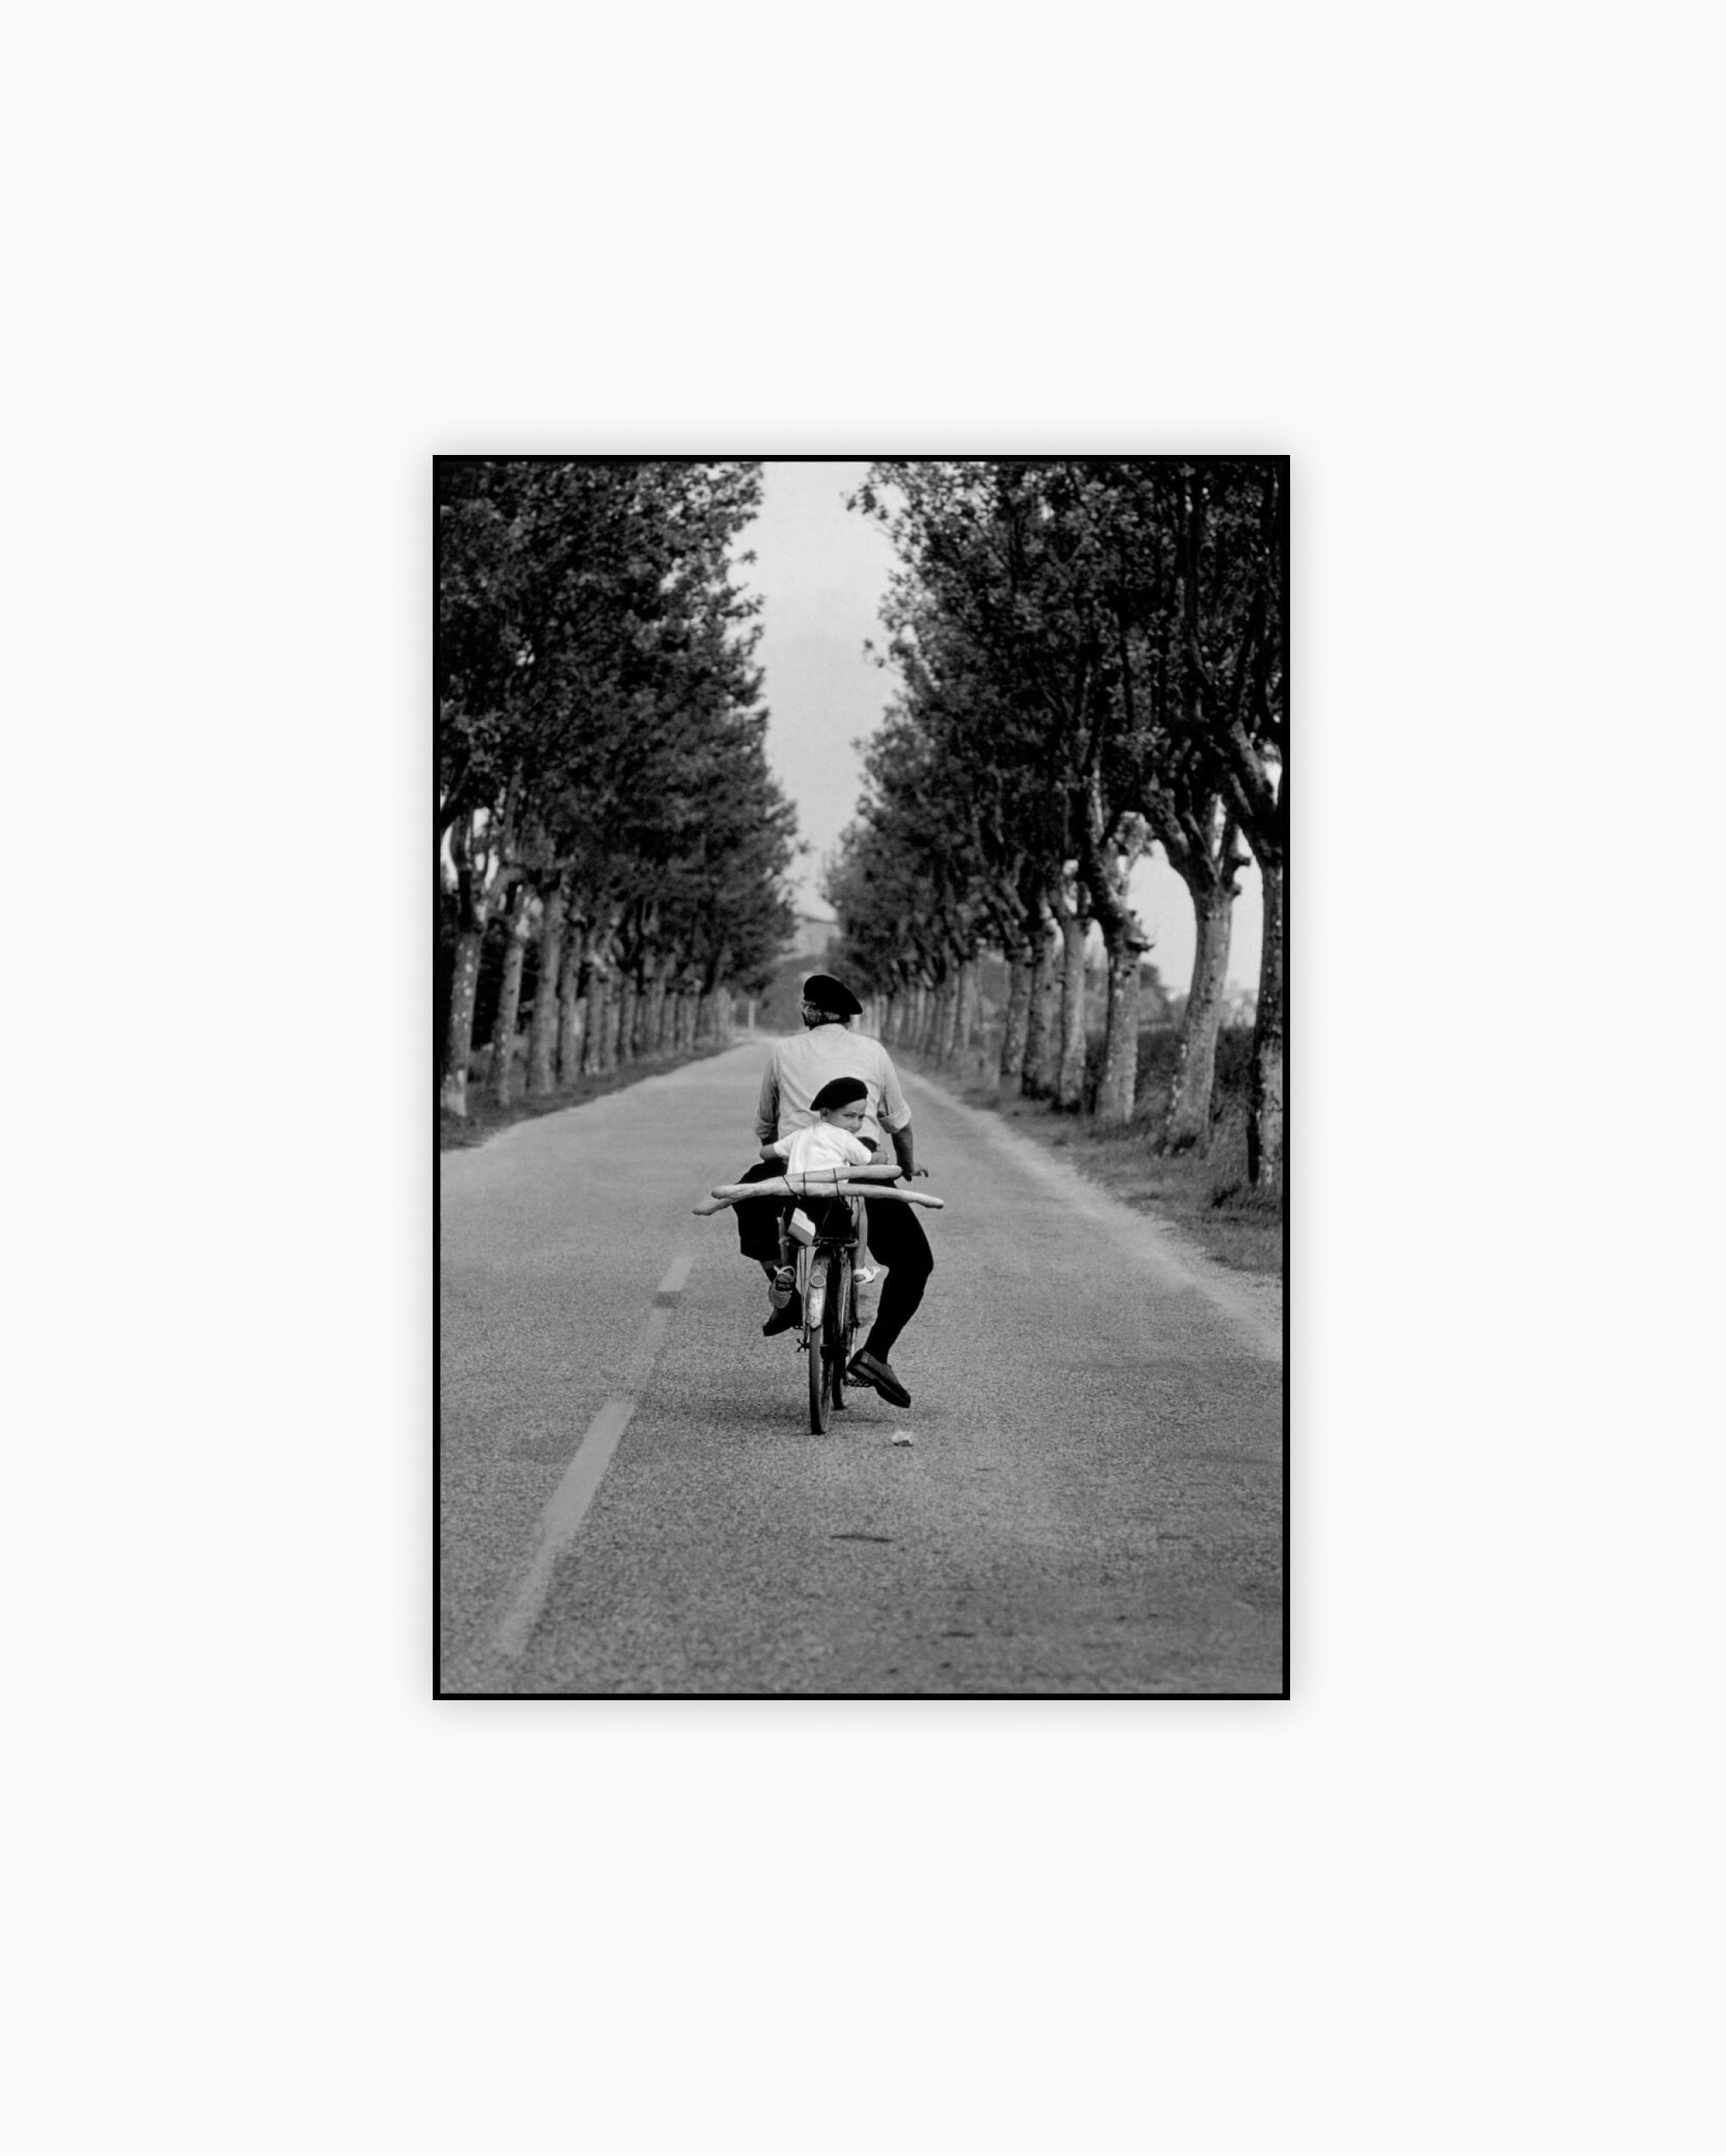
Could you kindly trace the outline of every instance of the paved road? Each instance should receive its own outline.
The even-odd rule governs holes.
[[[694,1200],[747,1163],[764,1041],[644,1081],[579,1108],[521,1124],[442,1163],[441,1672],[446,1694],[1250,1694],[1282,1689],[1281,1320],[1265,1289],[1177,1253],[1156,1229],[998,1121],[908,1075],[918,1150],[948,1209],[924,1215],[937,1265],[922,1310],[893,1355],[915,1402],[905,1413],[864,1392],[825,1438],[811,1436],[796,1335],[763,1341],[764,1284],[737,1255],[732,1216],[691,1217]]]

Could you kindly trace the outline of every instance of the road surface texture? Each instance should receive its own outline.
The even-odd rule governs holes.
[[[753,1103],[769,1044],[763,1040],[507,1131],[441,1160],[440,1685],[444,1695],[1281,1695],[1283,1682],[1282,1331],[1277,1286],[1216,1269],[999,1121],[907,1075],[918,1157],[947,1209],[922,1214],[937,1263],[922,1306],[892,1354],[914,1405],[905,1412],[859,1389],[826,1437],[811,1435],[797,1332],[764,1340],[765,1282],[737,1254],[733,1216],[692,1217],[692,1204],[752,1159]]]

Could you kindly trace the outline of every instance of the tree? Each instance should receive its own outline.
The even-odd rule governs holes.
[[[1112,1120],[1130,1115],[1137,1069],[1134,985],[1146,939],[1127,895],[1132,870],[1148,842],[1133,758],[1122,757],[1109,575],[1112,494],[1107,478],[1081,460],[1027,459],[954,465],[885,464],[876,466],[861,506],[886,520],[906,567],[886,608],[896,656],[922,693],[921,714],[966,777],[966,794],[984,813],[974,831],[991,919],[1003,947],[1025,973],[1025,1040],[1032,1036],[1029,992],[1053,920],[1063,952],[1060,1052],[1053,1091],[1061,1106],[1079,1106],[1085,1061],[1085,953],[1091,921],[1101,927],[1110,964],[1102,1112]]]
[[[1210,771],[1260,869],[1263,891],[1264,928],[1254,1039],[1248,1125],[1249,1174],[1255,1185],[1280,1193],[1284,1175],[1284,880],[1287,856],[1286,734],[1287,506],[1284,459],[1211,458],[1184,466],[1179,563],[1187,733]]]
[[[1192,895],[1199,934],[1164,1142],[1203,1142],[1207,1132],[1232,909],[1245,839],[1266,880],[1266,977],[1261,983],[1252,1135],[1255,1173],[1280,1157],[1281,929],[1284,515],[1278,459],[1031,459],[1001,460],[887,460],[876,465],[856,505],[886,524],[900,562],[882,612],[902,693],[868,765],[867,857],[846,865],[847,931],[860,952],[872,940],[856,909],[894,886],[879,857],[896,846],[917,856],[907,876],[930,920],[960,916],[1009,960],[1004,1070],[1020,1054],[1026,1089],[1050,1081],[1061,1105],[1078,1106],[1085,1055],[1085,947],[1093,921],[1103,936],[1108,983],[1098,1116],[1123,1122],[1135,1111],[1138,980],[1147,941],[1130,901],[1131,876],[1149,847],[1159,843]],[[1059,1056],[1049,1054],[1044,978],[1051,923],[1061,939]],[[922,962],[938,975],[946,946]]]
[[[465,1113],[475,983],[487,934],[506,904],[514,908],[492,1062],[495,1083],[510,1087],[514,1024],[530,955],[534,962],[528,1084],[548,1091],[553,1060],[598,1068],[654,1045],[674,999],[706,1000],[707,1031],[716,1030],[723,983],[758,967],[789,917],[782,880],[794,845],[792,814],[766,767],[752,602],[732,583],[732,543],[759,502],[759,468],[741,460],[499,460],[439,468],[439,865],[459,912],[444,1055],[444,1103]]]

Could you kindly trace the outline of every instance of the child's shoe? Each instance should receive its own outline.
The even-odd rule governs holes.
[[[773,1337],[801,1324],[802,1319],[801,1299],[794,1287],[788,1291],[782,1306],[775,1292],[775,1306],[769,1317],[762,1327],[763,1337]]]

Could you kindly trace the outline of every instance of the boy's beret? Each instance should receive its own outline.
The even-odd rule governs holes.
[[[866,1101],[868,1088],[863,1081],[853,1076],[845,1075],[830,1080],[813,1096],[811,1106],[818,1111],[840,1107],[855,1101]]]

